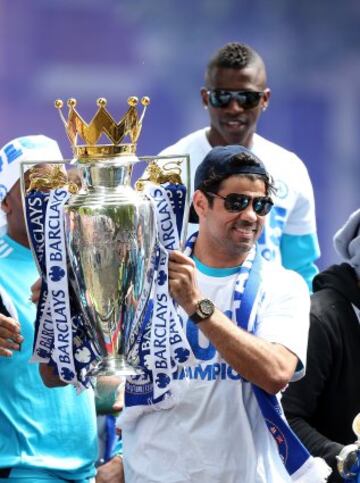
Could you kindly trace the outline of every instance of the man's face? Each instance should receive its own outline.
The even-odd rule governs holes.
[[[270,91],[266,86],[266,76],[264,68],[261,64],[254,64],[242,69],[224,68],[214,68],[210,74],[207,82],[207,86],[201,90],[201,94],[204,105],[208,108],[211,126],[209,136],[209,141],[212,146],[234,144],[240,144],[246,147],[251,147],[252,137],[256,129],[257,122],[262,110],[267,107],[270,95]],[[228,105],[223,107],[214,107],[210,104],[209,99],[208,91],[213,89],[231,91],[246,91],[265,92],[257,106],[249,109],[244,108],[233,98]]]
[[[206,238],[209,249],[215,259],[220,260],[223,256],[231,262],[229,266],[242,263],[253,246],[260,236],[265,220],[265,216],[260,216],[256,214],[251,203],[242,211],[234,213],[226,210],[224,204],[224,200],[220,198],[214,197],[212,207],[203,193],[197,192],[196,199],[194,196],[194,202],[195,208],[200,201],[200,213],[197,208],[200,220],[200,234]],[[259,179],[253,180],[241,175],[235,175],[228,178],[221,184],[217,194],[225,197],[231,193],[243,194],[253,197],[261,197],[266,196],[265,182]]]

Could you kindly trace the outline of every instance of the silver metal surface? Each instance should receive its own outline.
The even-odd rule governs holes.
[[[130,185],[133,162],[138,158],[125,156],[112,159],[89,162],[85,164],[78,163],[83,181],[83,189],[76,195],[71,196],[65,210],[66,237],[71,266],[74,272],[76,288],[93,342],[102,357],[102,361],[90,374],[95,375],[130,375],[140,372],[126,358],[125,352],[126,340],[130,337],[134,324],[134,317],[146,278],[150,269],[150,261],[155,242],[155,216],[152,205],[146,195],[134,191]]]
[[[353,421],[352,426],[353,431],[357,437],[355,443],[344,446],[338,456],[336,456],[337,462],[337,468],[339,473],[344,480],[348,480],[355,481],[360,481],[360,412],[355,417]]]
[[[354,481],[354,478],[358,476],[359,472],[360,462],[360,447],[356,444],[351,444],[344,447],[336,458],[337,460],[337,466],[340,476],[346,480],[350,480]]]
[[[186,188],[186,198],[183,220],[182,228],[180,236],[180,247],[183,251],[187,239],[189,214],[191,203],[191,179],[190,156],[187,154],[170,154],[172,155],[140,156],[138,160],[148,163],[154,161],[160,166],[164,165],[167,162],[172,161],[177,164],[179,161],[181,168],[181,175],[182,181]]]

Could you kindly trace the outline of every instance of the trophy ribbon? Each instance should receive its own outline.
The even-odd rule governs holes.
[[[49,193],[46,193],[38,191],[32,191],[26,195],[25,202],[25,212],[27,225],[32,246],[41,271],[45,272],[45,257],[44,223],[47,205],[49,197]]]
[[[48,363],[58,371],[57,362],[53,359],[54,343],[54,326],[46,274],[47,268],[45,252],[46,248],[45,239],[49,237],[50,226],[46,231],[45,223],[50,193],[32,190],[24,196],[25,213],[28,231],[34,254],[42,276],[42,283],[35,324],[35,332],[33,352],[31,362]],[[78,390],[91,385],[90,379],[86,376],[86,370],[91,362],[97,359],[98,355],[87,334],[79,308],[71,305],[74,300],[70,285],[69,290],[73,345],[74,361],[77,379],[76,383]],[[54,242],[59,250],[61,244],[55,241],[53,233],[47,243]],[[66,254],[66,247],[61,248]],[[54,220],[50,223],[53,227]]]
[[[45,259],[45,247],[44,226],[46,210],[49,197],[49,193],[37,191],[32,191],[26,195],[24,202],[26,222],[31,243],[40,271],[44,274],[46,270]],[[49,301],[47,297],[47,283],[43,280],[37,311],[33,352],[31,362],[38,362],[45,363],[49,362],[53,345],[53,326],[51,316]]]
[[[51,301],[50,306],[53,323],[54,335],[54,343],[53,358],[58,367],[60,380],[70,383],[75,383],[76,377],[72,347],[72,325],[69,298],[67,267],[65,244],[65,236],[63,219],[64,205],[69,197],[69,192],[65,189],[51,190],[49,199],[45,222],[46,230],[46,272],[48,288],[48,295]]]
[[[154,401],[158,401],[169,391],[171,382],[178,367],[195,362],[195,360],[183,329],[180,319],[168,290],[168,250],[179,249],[180,244],[179,233],[179,228],[168,192],[163,186],[148,183],[144,190],[152,199],[156,208],[159,241],[154,290],[152,295],[153,302],[151,322],[145,327],[144,339],[149,340],[151,344],[146,344],[147,349],[143,355],[143,362],[147,369],[151,370],[153,381],[153,395]]]
[[[167,183],[159,186],[161,190],[165,190],[166,194],[169,199],[172,208],[172,212],[175,218],[178,235],[180,239],[183,229],[185,212],[186,192],[186,187],[182,184]],[[181,247],[181,239],[179,244],[175,243],[176,245]],[[165,196],[164,192],[162,196]],[[174,222],[174,218],[172,221]]]
[[[41,289],[40,300],[38,305],[36,321],[35,328],[35,332],[33,353],[30,362],[47,363],[50,361],[54,343],[54,331],[51,311],[50,302],[48,296],[47,283],[43,280]]]
[[[130,362],[137,366],[145,366],[140,363],[139,352],[141,342],[141,335],[144,331],[145,327],[145,321],[149,318],[145,315],[148,313],[149,307],[152,307],[151,296],[156,271],[156,267],[158,263],[157,244],[155,246],[150,262],[150,267],[148,271],[147,276],[144,281],[144,285],[140,297],[138,305],[135,312],[134,321],[132,325],[126,328],[125,339],[127,341],[126,354]],[[146,308],[148,303],[150,306]],[[156,240],[157,238],[157,232],[156,234]],[[150,202],[152,203],[151,197]]]

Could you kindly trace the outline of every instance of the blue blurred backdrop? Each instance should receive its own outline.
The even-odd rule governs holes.
[[[280,0],[136,0],[0,0],[0,145],[19,135],[43,133],[59,140],[64,156],[72,157],[63,127],[53,106],[54,98],[78,98],[78,110],[88,122],[96,111],[96,98],[103,96],[109,100],[109,110],[118,119],[126,108],[126,100],[129,95],[151,96],[151,103],[138,146],[138,155],[151,155],[192,130],[207,125],[207,115],[201,106],[199,92],[207,59],[224,43],[235,40],[248,43],[257,49],[267,64],[269,85],[272,89],[271,106],[261,118],[258,132],[296,152],[307,164],[315,189],[318,228],[322,254],[319,264],[320,269],[337,260],[332,244],[332,236],[351,212],[360,205],[358,185],[360,167],[358,160],[360,138],[357,131],[359,125],[360,45],[360,2],[356,0],[337,1],[333,0],[302,1]]]

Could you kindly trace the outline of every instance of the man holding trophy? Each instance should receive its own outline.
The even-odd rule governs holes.
[[[312,458],[292,432],[284,420],[282,410],[276,394],[290,382],[302,377],[305,370],[307,335],[309,320],[309,298],[306,285],[299,275],[263,260],[255,247],[266,217],[272,207],[272,182],[261,161],[245,148],[238,145],[213,148],[196,170],[191,221],[199,221],[199,233],[189,238],[184,253],[176,250],[169,255],[169,290],[179,307],[178,311],[196,362],[177,371],[165,403],[146,405],[140,396],[136,404],[133,385],[127,381],[126,396],[132,403],[123,410],[119,419],[124,445],[125,480],[129,483],[152,482],[224,482],[228,483],[253,482],[275,483],[289,481],[317,483],[325,481],[330,470],[322,460]]]
[[[98,99],[98,111],[88,125],[76,111],[76,101],[70,98],[68,118],[62,117],[81,172],[83,187],[78,194],[70,195],[67,184],[56,171],[51,182],[40,175],[32,178],[32,187],[25,197],[26,216],[34,251],[40,266],[43,280],[36,323],[33,358],[48,366],[61,383],[76,385],[79,392],[95,384],[98,376],[126,376],[125,405],[118,422],[123,434],[125,478],[127,483],[160,482],[167,483],[244,482],[275,483],[288,481],[319,483],[325,481],[329,470],[323,461],[311,457],[286,423],[276,394],[290,382],[304,375],[309,317],[309,298],[306,285],[299,275],[264,260],[256,246],[266,218],[272,207],[273,183],[262,162],[241,145],[216,147],[210,151],[196,171],[191,220],[199,223],[199,233],[190,237],[182,253],[180,243],[187,214],[183,203],[185,196],[177,175],[169,173],[139,183],[140,194],[130,188],[131,169],[137,159],[134,154],[144,115],[137,117],[137,98],[128,98],[129,109],[118,124],[106,110],[106,100]],[[41,208],[41,216],[35,224],[31,208],[36,202]],[[39,244],[35,235],[41,217],[44,244]],[[112,140],[110,145],[96,144],[104,133]],[[82,146],[77,143],[78,135],[86,142]],[[122,143],[125,136],[130,136],[130,144]],[[142,103],[145,108],[150,101],[143,97]],[[63,101],[57,101],[55,106],[61,110]]]

